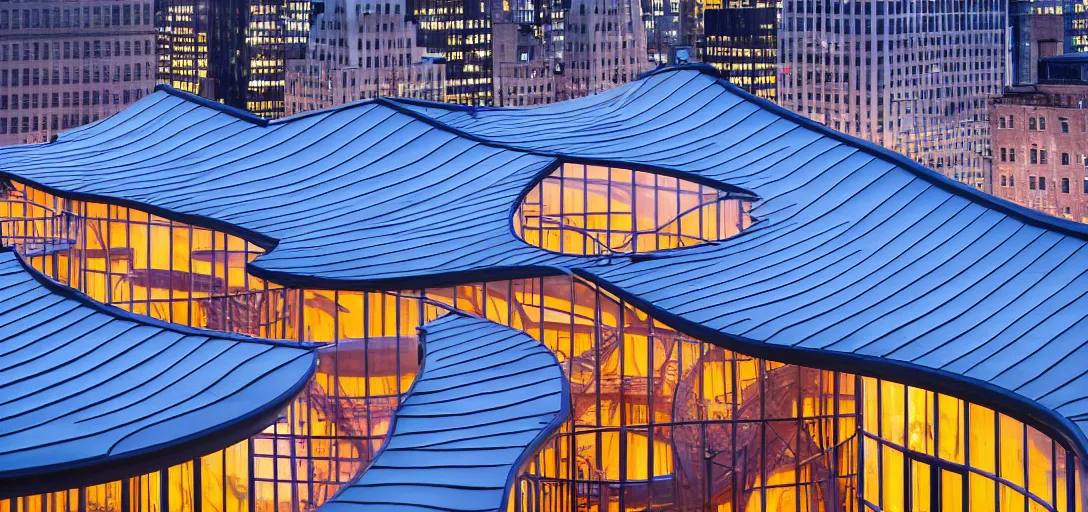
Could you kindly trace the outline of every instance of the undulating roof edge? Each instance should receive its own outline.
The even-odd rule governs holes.
[[[684,318],[626,291],[599,277],[589,270],[576,268],[574,274],[597,285],[680,332],[726,349],[769,360],[884,379],[950,395],[1003,412],[1024,421],[1053,438],[1062,440],[1083,458],[1088,459],[1088,434],[1069,418],[1035,401],[1006,389],[981,380],[930,367],[903,361],[848,352],[778,345],[723,332]]]
[[[406,458],[391,466],[384,466],[383,455],[388,451],[414,452],[422,445],[436,453],[426,453],[426,459],[439,468],[453,469],[460,472],[494,469],[479,465],[480,460],[490,458],[480,454],[492,451],[496,453],[520,448],[521,452],[513,462],[492,457],[486,465],[510,464],[502,489],[511,489],[519,473],[569,417],[572,411],[570,389],[556,355],[541,343],[522,331],[458,310],[451,311],[417,328],[424,354],[417,375],[401,400],[388,428],[389,437],[368,465],[318,510],[335,512],[341,509],[385,510],[398,507],[413,508],[433,508],[434,504],[414,504],[387,501],[379,496],[374,502],[362,503],[352,501],[352,494],[366,484],[365,480],[374,476],[371,468],[394,467],[401,470],[433,471],[432,467],[406,465]],[[424,430],[407,433],[415,440],[403,443],[398,438],[398,421],[406,407],[425,407],[429,403],[417,404],[415,393],[422,387],[427,387],[420,394],[429,394],[433,403],[465,402],[502,394],[512,389],[494,392],[495,383],[523,378],[528,375],[540,379],[540,373],[554,372],[552,377],[524,385],[544,394],[521,403],[544,400],[556,392],[542,385],[554,380],[558,385],[558,411],[534,411],[537,420],[553,414],[547,422],[536,422],[526,433],[530,434],[524,447],[512,444],[511,433],[478,432],[475,428],[493,426],[497,423],[515,423],[526,418],[485,418],[482,425],[461,428],[451,427],[441,430]],[[437,362],[434,358],[436,350],[428,344],[438,337],[454,338],[453,342],[438,349],[472,347],[457,354],[446,354],[447,359],[478,351],[481,346],[471,344],[478,338],[493,337],[504,333],[508,336],[498,342],[507,342],[515,338],[522,338],[521,346],[528,342],[532,347],[522,350],[530,355],[514,361],[498,363],[486,359],[492,354],[453,363],[449,366],[469,365],[473,359],[486,360],[486,366],[467,370],[461,367],[456,375],[445,375],[433,380],[444,380],[460,376],[482,376],[479,380],[462,382],[446,389],[436,388],[427,374]],[[416,474],[410,480],[402,483],[382,482],[374,484],[378,487],[407,487],[414,484],[424,484],[428,487],[463,492],[471,489],[457,484],[419,481]],[[477,402],[475,413],[481,417],[501,411],[504,407],[517,404],[497,405]],[[492,437],[500,437],[502,441],[489,445],[447,448],[442,446],[470,440],[483,442]],[[534,358],[550,360],[552,365],[534,368],[519,367]],[[507,510],[510,492],[500,492],[501,505],[491,510]],[[483,487],[490,483],[486,477],[472,476],[472,484]],[[450,438],[439,440],[426,438],[428,434],[436,435],[451,434]],[[455,462],[443,459],[450,454],[442,452],[456,453],[460,458]],[[412,493],[398,490],[397,494],[408,500],[413,499]],[[480,492],[474,499],[488,498],[487,492]],[[466,390],[471,393],[468,397],[455,395]],[[482,386],[488,389],[482,392],[473,388]],[[464,416],[464,411],[446,417]],[[456,503],[446,503],[452,510]]]
[[[296,361],[306,366],[290,370],[285,376],[297,375],[295,381],[276,386],[278,393],[253,403],[245,410],[197,430],[166,438],[116,454],[111,450],[122,442],[118,441],[103,455],[74,457],[65,462],[18,469],[7,469],[0,474],[0,499],[57,491],[104,483],[156,471],[221,450],[260,432],[275,421],[279,414],[307,385],[317,368],[316,344],[288,342],[250,337],[244,335],[187,327],[128,312],[99,302],[78,291],[51,280],[34,269],[12,248],[0,245],[0,255],[13,259],[30,278],[48,292],[72,301],[97,313],[138,325],[156,328],[158,332],[169,331],[192,338],[268,346],[270,351],[290,350],[299,352],[282,365],[269,371],[285,369]],[[174,420],[173,416],[160,419],[124,436],[122,441]],[[97,400],[103,405],[119,400],[137,386]],[[82,409],[51,413],[61,415],[51,421],[77,413]],[[176,417],[189,417],[215,402],[189,412],[182,412]],[[53,407],[68,398],[54,398],[54,402],[43,404],[43,408]],[[154,412],[150,403],[144,403],[148,415]],[[165,393],[173,384],[168,383],[160,392]],[[260,377],[245,386],[251,386],[265,377]],[[52,443],[71,442],[62,438]],[[204,391],[193,389],[194,396]],[[96,417],[113,413],[103,412]],[[307,352],[310,360],[306,365]]]
[[[673,315],[597,277],[587,270],[574,268],[573,272],[581,277],[599,283],[602,287],[658,316],[665,322],[686,333],[729,348],[737,348],[753,355],[802,364],[820,363],[821,367],[875,375],[946,392],[1026,418],[1034,419],[1033,425],[1066,440],[1083,456],[1088,456],[1088,443],[1083,432],[1072,421],[1050,409],[1010,391],[979,380],[919,365],[857,354],[778,346],[724,333]],[[659,68],[643,76],[652,76],[674,71],[693,70],[714,77],[719,85],[765,110],[796,124],[897,165],[939,188],[1020,220],[1027,224],[1088,241],[1088,226],[1050,216],[989,195],[954,181],[886,148],[836,131],[766,100],[754,96],[721,78],[717,71],[705,64]],[[363,102],[386,105],[447,131],[482,143],[515,151],[531,153],[505,144],[485,141],[402,105],[416,103],[462,111],[483,110],[478,107],[464,107],[425,102],[382,98]],[[180,215],[158,208],[156,214],[238,235],[266,248],[275,248],[276,242],[228,224],[201,217]],[[174,89],[170,94],[224,111],[230,108]],[[296,286],[316,282],[305,275],[292,274]],[[381,285],[392,287],[409,282],[402,279],[393,279]],[[125,202],[111,197],[86,196],[96,201]],[[671,171],[676,175],[698,181],[694,173]],[[147,204],[132,202],[130,206],[151,210],[157,210]],[[57,195],[79,199],[78,195],[56,190]],[[324,284],[343,287],[351,285],[341,280]],[[308,113],[275,122],[281,123],[316,113]],[[284,277],[265,274],[277,282]],[[510,278],[500,271],[498,279]],[[619,160],[612,165],[629,165]],[[557,272],[569,270],[552,268]],[[351,108],[343,105],[335,109]]]
[[[221,339],[241,342],[294,348],[311,349],[327,345],[328,343],[296,341],[288,341],[253,337],[237,333],[204,329],[168,322],[151,317],[130,312],[111,305],[100,302],[73,288],[57,282],[47,277],[27,263],[24,257],[11,247],[0,244],[0,254],[7,253],[12,253],[23,268],[30,275],[39,283],[53,293],[78,301],[105,314],[111,315],[122,319],[188,335],[199,336],[206,336]]]
[[[178,98],[263,126],[287,124],[311,117],[374,104],[386,107],[425,123],[438,129],[485,146],[499,148],[504,150],[559,159],[568,162],[595,165],[622,167],[632,170],[655,173],[680,178],[756,200],[759,196],[752,191],[745,188],[696,174],[673,169],[666,166],[657,166],[618,160],[607,160],[571,157],[558,152],[549,152],[522,148],[484,138],[434,119],[411,109],[405,108],[402,104],[415,104],[469,112],[489,110],[509,110],[501,107],[480,107],[402,98],[381,97],[356,101],[317,110],[302,112],[288,117],[272,120],[266,119],[243,110],[210,100],[186,91],[179,90],[167,85],[158,85],[155,90],[164,92]]]
[[[1088,225],[1048,215],[981,191],[951,179],[918,163],[895,151],[833,129],[783,107],[771,101],[752,94],[723,78],[718,70],[704,63],[665,66],[646,72],[639,76],[639,80],[670,72],[690,70],[715,78],[718,85],[765,110],[822,135],[891,161],[930,183],[952,193],[960,195],[982,205],[1012,216],[1031,225],[1088,240]],[[387,104],[403,104],[446,109],[450,111],[525,111],[533,108],[469,107],[415,99],[383,98],[379,100]],[[441,121],[405,108],[422,119],[429,119],[434,123],[461,134],[463,130],[451,127]],[[699,180],[693,173],[678,171],[685,179]],[[509,145],[499,143],[503,147],[519,150]]]

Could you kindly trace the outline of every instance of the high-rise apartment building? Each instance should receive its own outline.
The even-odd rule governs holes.
[[[756,95],[774,101],[777,96],[777,37],[780,12],[780,0],[716,0],[705,4],[702,27],[703,31],[701,39],[702,61],[718,69],[722,75],[733,83]]]
[[[283,115],[286,60],[292,57],[300,57],[307,41],[312,6],[310,0],[156,0],[159,55],[157,77],[159,82],[273,119]]]
[[[964,183],[982,188],[990,153],[987,100],[1000,94],[1005,80],[1007,6],[1006,0],[983,0],[979,2],[932,2],[868,0],[845,2],[822,0],[785,0],[779,40],[779,104],[833,128],[890,148]]]
[[[405,0],[378,2],[371,0],[330,0],[325,2],[323,12],[314,16],[305,53],[301,58],[287,60],[285,106],[287,115],[382,96],[408,97],[436,101],[446,101],[445,59],[426,55],[418,44],[416,24],[407,17]]]
[[[48,141],[60,131],[99,120],[120,111],[137,99],[149,93],[154,85],[154,41],[153,8],[150,0],[117,0],[105,1],[40,0],[19,3],[0,2],[0,145]]]
[[[990,187],[993,194],[1031,208],[1079,222],[1088,222],[1088,56],[1072,54],[1063,57],[1043,59],[1041,83],[1011,88],[990,103],[990,121],[995,157]]]
[[[427,53],[441,56],[446,61],[447,99],[451,102],[468,105],[490,105],[494,103],[493,82],[492,13],[494,9],[493,0],[408,0],[407,5],[407,15],[418,24],[417,42]]]
[[[380,96],[399,96],[472,105],[529,106],[584,96],[626,83],[652,68],[646,57],[647,37],[639,0],[525,0],[468,6],[445,0],[334,0],[322,3],[322,12],[314,16],[304,57],[287,61],[285,108],[289,114]],[[486,13],[488,18],[481,20],[471,13]]]

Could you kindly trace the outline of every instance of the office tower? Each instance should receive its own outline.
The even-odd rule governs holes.
[[[991,102],[990,125],[995,156],[992,186],[992,194],[1053,215],[1088,223],[1088,110],[1088,57],[1079,54],[1043,60],[1043,76],[1038,84],[1013,88]]]
[[[407,9],[404,0],[373,3],[369,0],[331,0],[324,4],[323,12],[314,16],[304,56],[287,60],[285,106],[287,115],[309,110],[320,109],[354,101],[382,96],[408,97],[436,101],[445,101],[446,87],[444,58],[425,55],[423,47],[418,46],[417,25],[405,16]]]
[[[733,83],[758,96],[772,100],[776,100],[777,82],[777,37],[780,8],[780,0],[717,0],[705,4],[702,41],[702,60],[718,69],[722,75]]]
[[[489,16],[482,20],[466,14],[472,9],[454,2],[411,1],[340,0],[323,3],[319,14],[315,14],[304,57],[287,59],[285,112],[291,114],[379,96],[396,96],[473,105],[503,107],[541,105],[603,91],[632,80],[651,68],[645,54],[647,43],[638,0],[575,0],[571,2],[522,0],[473,7]]]
[[[670,49],[685,41],[681,36],[681,13],[682,3],[689,0],[641,0],[641,6],[643,22],[647,35],[648,51],[648,60],[655,66],[669,64]]]
[[[576,98],[611,88],[633,80],[652,67],[645,57],[647,35],[644,26],[640,24],[640,6],[637,0],[572,0],[567,16],[565,42],[565,72],[563,78],[556,78],[561,90],[560,99]]]
[[[1032,84],[1038,82],[1038,67],[1041,59],[1063,54],[1064,40],[1064,19],[1061,0],[1011,0],[1009,5],[1011,38],[1010,43],[1008,75],[1009,85]]]
[[[156,4],[159,55],[158,82],[270,118],[282,116],[284,112],[285,63],[287,58],[300,55],[307,40],[311,2],[304,0],[159,0]]]
[[[1088,0],[1061,0],[1064,25],[1064,47],[1065,53],[1075,53],[1088,52]]]
[[[990,151],[986,100],[1001,93],[1005,74],[1005,43],[1008,7],[1004,0],[958,3],[864,0],[856,2],[830,2],[819,0],[788,0],[784,2],[779,44],[779,101],[784,107],[841,131],[894,150],[962,182],[981,188]]]
[[[499,106],[517,106],[546,104],[555,101],[558,88],[554,82],[557,75],[555,64],[563,61],[555,55],[551,35],[548,31],[549,26],[543,23],[545,13],[534,10],[531,3],[519,5],[517,9],[504,9],[511,4],[505,4],[494,15],[492,23],[492,33],[494,64],[494,105]],[[558,69],[560,77],[563,69]]]
[[[447,99],[451,102],[468,105],[493,105],[493,59],[491,33],[491,14],[494,9],[488,0],[408,0],[407,5],[407,15],[418,24],[417,44],[421,45],[427,53],[441,56],[446,62]]]
[[[151,0],[81,1],[40,0],[31,2],[0,4],[0,145],[48,141],[63,130],[96,121],[119,111],[150,92],[154,84],[154,27]]]

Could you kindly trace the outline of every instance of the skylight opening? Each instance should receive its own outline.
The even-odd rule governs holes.
[[[655,173],[612,167],[566,163],[536,185],[523,200],[513,219],[515,232],[527,243],[547,250],[566,254],[597,255],[640,253],[694,246],[726,239],[744,230],[751,224],[749,200],[709,186]]]

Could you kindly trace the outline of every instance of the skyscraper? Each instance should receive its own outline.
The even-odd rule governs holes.
[[[423,48],[418,46],[416,23],[409,20],[404,0],[372,4],[369,0],[330,0],[325,2],[323,12],[315,15],[309,34],[309,40],[303,57],[287,60],[285,104],[286,115],[382,96],[408,97],[436,101],[445,101],[446,87],[444,59],[426,55]]]
[[[311,4],[310,0],[157,0],[156,6],[159,60],[157,75],[158,82],[267,117],[278,117],[284,114],[284,88],[286,58],[300,56],[307,39]]]
[[[1064,25],[1065,53],[1073,53],[1088,52],[1088,0],[1061,0]]]
[[[449,101],[467,105],[491,105],[493,101],[493,83],[492,79],[493,59],[491,29],[492,0],[410,0],[407,4],[407,15],[419,25],[417,41],[428,53],[442,56],[446,61],[447,97]]]
[[[718,69],[722,75],[733,83],[756,95],[772,100],[777,98],[777,38],[780,8],[780,0],[716,0],[705,4],[702,42],[702,60]]]
[[[785,107],[831,127],[894,150],[962,182],[981,188],[990,151],[986,101],[1000,94],[1005,80],[1007,3],[1003,0],[962,3],[864,0],[855,2],[831,2],[820,0],[788,0],[784,2],[779,45],[779,103]]]
[[[30,2],[0,4],[0,145],[48,141],[60,131],[99,120],[115,113],[150,92],[154,84],[154,29],[151,0],[72,1],[39,0]]]

